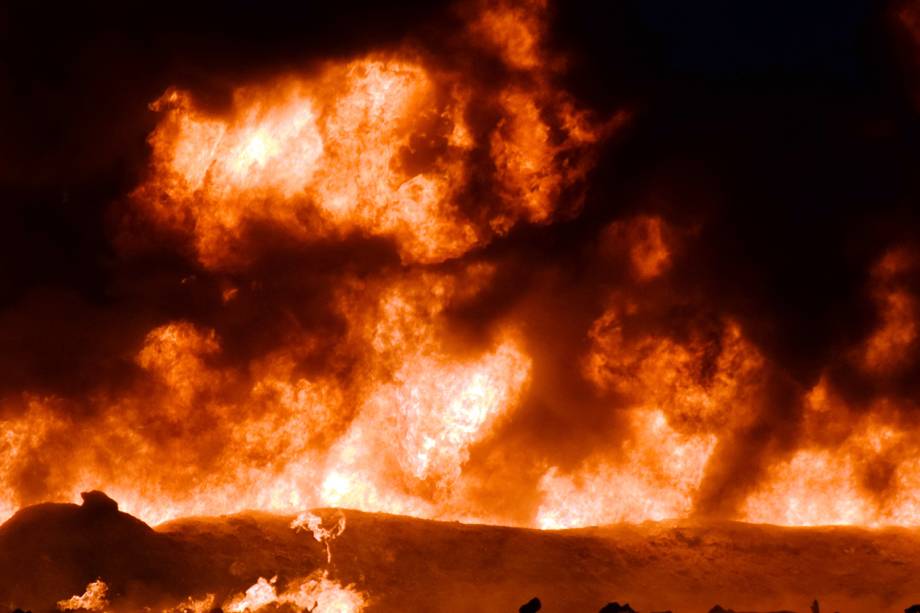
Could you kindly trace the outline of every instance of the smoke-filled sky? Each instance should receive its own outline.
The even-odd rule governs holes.
[[[608,4],[500,0],[443,4],[231,2],[139,8],[111,2],[53,7],[21,2],[1,8],[0,265],[0,491],[0,516],[40,500],[72,499],[83,489],[102,488],[147,520],[256,508],[285,511],[321,505],[548,528],[698,515],[788,524],[915,524],[920,514],[917,396],[920,391],[920,250],[917,46],[920,6],[871,2],[731,2],[623,1]]]

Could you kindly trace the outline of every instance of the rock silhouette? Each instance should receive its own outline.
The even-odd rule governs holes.
[[[519,609],[519,613],[535,613],[541,609],[542,604],[538,597],[534,597],[529,601],[521,606]]]
[[[920,604],[914,604],[904,610],[905,612],[906,613],[920,613]]]
[[[96,490],[82,492],[81,495],[83,502],[81,506],[87,513],[92,513],[104,515],[117,513],[119,509],[118,503],[103,492]]]
[[[636,613],[634,609],[627,603],[625,603],[622,605],[617,602],[609,603],[600,609],[599,613]]]
[[[725,609],[719,605],[715,605],[712,609],[710,609],[709,613],[796,613],[788,610],[780,610],[764,612],[746,611],[737,611],[733,609]]]

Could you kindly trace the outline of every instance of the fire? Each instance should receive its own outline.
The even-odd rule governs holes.
[[[584,374],[600,390],[627,398],[633,406],[628,413],[629,429],[619,433],[603,456],[588,459],[580,470],[568,476],[552,466],[539,481],[544,498],[536,519],[542,528],[561,528],[626,521],[633,522],[681,517],[694,513],[694,501],[722,429],[741,423],[745,417],[732,415],[735,404],[747,401],[747,390],[755,385],[764,361],[733,322],[726,322],[717,344],[699,337],[684,345],[665,337],[644,336],[634,341],[625,333],[629,317],[637,315],[637,305],[620,305],[615,304],[602,314],[588,333],[593,345],[583,364]]]
[[[918,339],[918,328],[915,314],[918,308],[913,296],[903,291],[894,291],[880,297],[883,325],[866,343],[864,361],[867,369],[879,371],[889,371],[898,366],[905,358],[908,350]]]
[[[552,144],[551,126],[542,119],[542,109],[538,99],[530,91],[513,89],[502,92],[498,100],[505,115],[491,135],[490,149],[497,171],[501,187],[501,196],[509,212],[492,220],[492,226],[502,231],[507,230],[519,216],[533,222],[545,222],[551,217],[563,189],[583,179],[589,167],[583,160],[571,160],[571,154],[596,140],[598,135],[590,131],[587,117],[572,111],[567,105],[561,105],[559,121],[568,130],[567,139],[560,144]]]
[[[326,344],[302,336],[242,368],[220,362],[225,345],[216,330],[180,320],[156,327],[146,335],[133,360],[144,377],[142,385],[124,396],[104,399],[94,419],[79,425],[55,410],[58,398],[32,396],[19,418],[4,421],[3,475],[13,490],[40,449],[65,449],[74,462],[49,464],[43,481],[72,499],[89,484],[100,484],[122,502],[123,509],[154,523],[182,515],[232,512],[250,508],[289,512],[312,505],[342,506],[428,517],[477,520],[491,515],[468,497],[477,484],[465,470],[475,447],[488,442],[526,404],[533,361],[518,330],[511,324],[497,329],[488,343],[471,351],[448,346],[445,314],[452,305],[478,295],[496,274],[493,267],[477,263],[451,272],[400,272],[383,279],[348,279],[332,300],[347,328],[330,360],[348,362],[349,377],[310,376],[298,370],[297,362]],[[567,469],[547,461],[537,478],[540,501],[533,512],[532,525],[553,528],[692,515],[722,440],[756,423],[758,395],[770,365],[736,323],[727,319],[704,334],[697,330],[684,337],[631,329],[649,306],[615,292],[586,333],[589,344],[580,366],[583,378],[618,405],[624,424],[607,446]],[[871,525],[914,525],[920,514],[916,493],[920,475],[910,424],[898,419],[897,399],[883,399],[866,408],[846,404],[828,376],[800,394],[804,409],[800,448],[770,464],[739,507],[737,517],[750,521],[797,525],[836,523]],[[913,296],[900,280],[905,266],[882,262],[877,273],[879,324],[851,353],[860,369],[891,328],[889,292]],[[340,529],[324,527],[305,514],[299,523],[327,546]],[[132,449],[116,469],[99,449]],[[911,341],[884,344],[892,357],[912,349]],[[73,428],[85,426],[86,445],[72,448]],[[912,309],[895,316],[898,329],[911,328]]]
[[[595,321],[589,333],[593,346],[584,363],[585,376],[599,388],[632,398],[638,405],[650,410],[661,410],[676,422],[708,430],[735,423],[740,423],[751,417],[749,412],[732,410],[736,404],[749,402],[748,392],[756,386],[765,361],[744,337],[739,326],[727,321],[717,340],[701,337],[691,339],[688,343],[679,343],[669,338],[650,335],[637,339],[628,339],[624,329],[624,321],[630,317],[620,306],[607,311]]]
[[[896,245],[867,270],[866,300],[876,317],[830,361],[800,376],[777,362],[760,322],[718,306],[698,309],[697,289],[678,282],[684,242],[693,233],[665,214],[629,214],[602,222],[575,266],[559,274],[593,282],[553,317],[577,322],[569,375],[602,415],[593,415],[608,443],[564,453],[553,447],[565,433],[528,430],[530,417],[558,400],[535,397],[550,358],[535,337],[567,333],[527,321],[515,285],[502,268],[520,238],[514,230],[575,217],[601,145],[628,114],[603,121],[558,85],[565,61],[548,43],[545,1],[476,2],[452,45],[490,68],[484,74],[414,40],[232,84],[225,109],[206,106],[199,92],[172,87],[150,105],[159,120],[150,136],[150,166],[125,203],[143,229],[189,258],[208,307],[173,311],[146,322],[117,361],[119,376],[75,398],[30,390],[4,397],[0,421],[0,517],[45,498],[75,500],[84,489],[103,488],[126,510],[154,524],[184,515],[229,513],[250,509],[294,513],[320,504],[441,519],[517,522],[548,529],[705,515],[707,492],[724,493],[719,478],[741,467],[725,515],[736,519],[792,525],[834,523],[911,525],[920,522],[920,469],[909,412],[916,403],[901,388],[920,347],[916,254]],[[253,611],[278,602],[359,611],[364,597],[320,574],[284,584],[263,578],[226,605],[229,611]],[[274,248],[305,254],[327,246],[392,255],[372,265],[303,259],[292,272],[296,292],[272,283]],[[521,460],[511,470],[521,502],[482,502],[484,465]],[[343,531],[308,513],[292,523],[326,546]],[[104,603],[105,584],[99,581],[61,605],[88,609]],[[458,322],[496,295],[498,304],[471,332]],[[547,408],[562,423],[579,419],[568,405]],[[120,247],[139,250],[126,220]],[[282,306],[252,318],[264,301]],[[778,399],[769,393],[777,380],[784,384]],[[782,428],[770,421],[771,411],[783,416]],[[864,395],[844,393],[850,384]]]
[[[805,396],[805,426],[806,442],[789,456],[771,466],[766,478],[745,502],[741,515],[746,520],[790,525],[855,524],[871,526],[896,525],[915,525],[920,519],[920,500],[917,495],[920,474],[914,428],[898,416],[902,399],[883,396],[864,407],[845,401],[825,375]],[[912,358],[916,345],[918,313],[915,298],[906,281],[915,269],[915,258],[907,250],[896,248],[884,254],[872,271],[872,296],[878,309],[877,327],[851,353],[854,364],[871,378],[883,382],[896,376]]]
[[[224,607],[229,613],[242,613],[248,611],[257,611],[265,607],[278,601],[278,596],[276,592],[275,585],[278,577],[274,577],[270,580],[260,577],[256,583],[251,586],[243,593],[231,599]]]
[[[4,417],[2,475],[16,498],[0,502],[7,515],[24,501],[53,497],[75,500],[90,483],[120,499],[123,509],[155,524],[182,515],[234,512],[248,508],[290,512],[315,503],[450,518],[479,516],[463,494],[472,484],[464,470],[472,451],[505,425],[525,400],[532,362],[513,321],[496,327],[492,339],[474,350],[453,346],[444,313],[456,303],[473,297],[488,284],[495,267],[475,263],[438,271],[426,267],[458,258],[522,223],[548,223],[564,209],[574,210],[598,145],[614,124],[594,121],[543,69],[554,61],[544,44],[544,3],[493,3],[471,18],[462,45],[505,66],[509,74],[495,82],[407,44],[239,85],[223,112],[204,107],[193,92],[172,87],[150,105],[160,119],[149,140],[152,151],[148,175],[129,200],[151,226],[185,238],[192,255],[206,270],[243,270],[253,258],[249,231],[263,227],[298,244],[369,237],[391,241],[402,264],[374,279],[345,275],[333,282],[329,311],[343,323],[337,338],[303,329],[245,363],[235,362],[220,326],[181,318],[160,322],[147,331],[133,355],[134,382],[114,392],[104,391],[84,399],[79,446],[65,445],[75,427],[55,396],[24,396],[26,407]],[[220,302],[230,309],[254,289],[227,278],[220,286]],[[40,480],[22,471],[35,470],[36,458],[56,446],[68,447],[69,462],[41,462]],[[323,373],[303,368],[322,356],[327,366]]]
[[[301,610],[308,610],[317,613],[361,613],[367,604],[363,595],[349,587],[344,587],[328,578],[327,573],[318,571],[308,577],[288,582],[287,588],[279,594],[276,589],[277,577],[268,580],[261,578],[244,592],[230,599],[221,609],[233,613],[254,613],[272,605],[290,604]]]
[[[342,289],[338,307],[351,326],[342,354],[361,356],[351,381],[297,376],[294,371],[296,356],[310,345],[294,345],[251,365],[248,373],[218,364],[223,342],[215,331],[184,322],[165,323],[148,334],[134,361],[148,376],[138,390],[101,408],[85,445],[72,450],[73,466],[57,464],[47,478],[76,500],[85,483],[102,483],[126,511],[155,523],[183,515],[241,511],[250,508],[290,512],[311,505],[339,505],[436,517],[453,517],[471,512],[463,505],[464,466],[472,446],[486,439],[519,406],[528,382],[530,362],[510,328],[483,352],[459,357],[445,350],[439,329],[441,313],[451,302],[477,291],[490,271],[474,266],[463,278],[432,274],[386,281],[373,286],[359,283]],[[71,424],[49,411],[45,401],[34,399],[28,412],[3,431],[16,452],[4,455],[8,476],[38,448],[71,439]],[[116,470],[96,449],[131,449]]]
[[[285,589],[279,593],[277,589],[278,576],[266,580],[263,576],[243,592],[232,597],[222,606],[222,610],[232,613],[256,612],[270,606],[287,604],[295,606],[299,610],[305,610],[320,613],[360,613],[368,603],[364,595],[355,589],[353,585],[343,586],[339,583],[330,579],[328,571],[318,569],[306,577],[289,580]],[[340,514],[336,523],[332,528],[324,528],[322,518],[310,512],[303,512],[290,523],[290,528],[296,532],[309,529],[316,540],[326,545],[327,565],[331,565],[332,559],[330,542],[342,534],[345,529],[345,517]]]
[[[208,594],[202,598],[197,598],[189,597],[183,602],[170,609],[164,611],[163,613],[211,613],[215,605],[215,594]]]
[[[511,342],[502,344],[475,364],[440,364],[436,358],[421,356],[407,363],[395,374],[395,382],[380,389],[369,399],[365,409],[332,451],[333,467],[322,484],[323,501],[331,505],[408,514],[431,513],[433,507],[411,495],[412,490],[419,492],[432,489],[437,500],[449,506],[462,503],[454,499],[462,476],[462,466],[468,457],[469,447],[495,427],[506,407],[515,406],[527,377],[528,361]],[[408,496],[381,495],[379,484],[398,478],[408,485]],[[389,409],[396,404],[404,409],[395,414]],[[397,440],[388,438],[398,432]]]
[[[444,355],[438,345],[436,327],[432,323],[450,300],[474,289],[490,271],[475,268],[469,271],[466,288],[449,278],[424,275],[421,283],[391,287],[382,292],[377,309],[367,312],[365,304],[343,296],[344,309],[354,309],[352,317],[365,323],[357,329],[358,336],[372,349],[369,355],[387,370],[386,381],[368,394],[357,417],[330,451],[326,476],[322,483],[321,494],[324,504],[370,510],[429,515],[440,506],[457,514],[463,467],[471,446],[487,437],[520,402],[529,373],[530,361],[509,332],[489,352],[470,362]],[[386,483],[402,483],[400,494]]]
[[[393,239],[404,262],[432,263],[454,258],[508,230],[519,221],[546,222],[557,208],[563,191],[581,183],[592,165],[591,149],[614,124],[598,125],[565,94],[541,78],[499,88],[477,87],[475,77],[427,64],[416,53],[406,50],[327,64],[313,73],[281,77],[271,82],[237,88],[230,112],[218,116],[199,107],[190,93],[172,88],[150,106],[163,117],[150,139],[153,150],[152,176],[134,194],[135,203],[159,224],[190,235],[198,259],[210,268],[239,263],[247,229],[254,223],[268,223],[302,242],[357,233]],[[470,28],[470,45],[485,37],[509,66],[538,74],[544,58],[536,52],[542,32],[543,4],[501,5],[487,10]],[[481,150],[491,156],[498,205],[485,219],[463,213],[465,199]],[[491,127],[471,125],[468,118],[472,104],[495,109]]]
[[[666,236],[669,229],[667,224],[660,216],[640,216],[631,220],[615,222],[603,232],[604,250],[613,254],[625,248],[632,273],[639,281],[647,281],[662,275],[670,265],[672,256],[672,249],[668,244]]]
[[[520,70],[533,70],[541,67],[545,62],[541,48],[541,36],[545,27],[539,16],[546,8],[546,0],[529,0],[519,3],[502,3],[486,8],[473,23],[471,28],[474,34],[498,53],[509,67]]]
[[[881,503],[866,493],[867,463],[873,460],[873,454],[863,450],[849,449],[845,451],[811,450],[798,451],[788,462],[774,468],[771,474],[772,480],[746,501],[742,517],[748,521],[803,526],[821,524],[852,524],[870,526],[901,525],[913,525],[920,516],[920,501],[916,494],[916,487],[920,480],[920,465],[911,459],[897,466],[893,479],[897,494],[887,501]]]
[[[328,528],[323,527],[323,521],[321,517],[309,512],[299,514],[291,523],[291,528],[295,530],[309,530],[318,542],[326,542],[335,538],[344,531],[346,523],[344,515],[340,515],[336,525],[332,528]]]
[[[68,599],[59,601],[57,604],[58,609],[62,611],[77,611],[81,610],[94,611],[103,611],[108,605],[107,595],[108,593],[108,585],[100,579],[87,585],[85,592],[81,595],[76,595]]]
[[[663,412],[656,410],[639,411],[631,416],[633,432],[619,450],[624,460],[615,464],[596,459],[595,463],[572,476],[561,474],[555,466],[546,472],[539,483],[544,499],[537,515],[537,525],[545,530],[611,523],[669,519],[688,515],[692,510],[693,495],[701,482],[706,464],[715,446],[716,438],[713,434],[692,436],[682,435],[670,427]]]
[[[797,450],[790,458],[773,466],[764,484],[745,501],[742,517],[749,521],[801,526],[820,524],[852,524],[869,526],[914,525],[920,517],[920,499],[916,485],[920,482],[920,464],[916,460],[918,449],[907,431],[885,419],[887,408],[879,406],[874,413],[857,421],[842,443],[832,448],[812,447]],[[821,404],[814,404],[810,408],[817,425],[835,416],[829,412],[846,410],[826,404],[835,401],[826,397],[823,389],[817,388],[813,396]]]
[[[247,221],[268,221],[301,238],[356,231],[396,238],[405,260],[438,261],[464,252],[477,240],[473,229],[456,215],[455,196],[462,183],[463,143],[451,138],[454,133],[466,131],[465,125],[449,126],[440,120],[445,115],[463,120],[461,104],[436,84],[421,65],[402,60],[372,57],[329,67],[318,76],[237,90],[230,118],[212,118],[196,108],[189,93],[171,90],[152,106],[165,114],[163,121],[151,137],[156,173],[136,196],[161,222],[190,230],[201,261],[214,266],[233,257],[233,245],[240,240]],[[414,139],[432,139],[440,154],[419,162],[410,159]]]
[[[321,543],[325,546],[327,557],[327,564],[331,564],[332,559],[331,546],[331,541],[338,537],[344,532],[346,525],[346,521],[344,515],[340,514],[336,523],[332,528],[324,528],[322,518],[310,512],[304,512],[297,516],[289,526],[296,531],[305,530],[309,530],[312,534],[315,540]]]
[[[916,348],[918,337],[920,337],[920,306],[915,295],[905,287],[907,279],[916,269],[916,261],[909,252],[895,248],[884,255],[873,271],[875,288],[873,292],[879,315],[879,326],[865,342],[862,357],[863,367],[870,372],[882,375],[896,373],[910,361],[912,350]]]

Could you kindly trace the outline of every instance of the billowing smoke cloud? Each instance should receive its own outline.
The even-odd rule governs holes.
[[[915,523],[920,512],[916,406],[920,339],[920,246],[916,242],[917,114],[911,92],[910,7],[781,11],[764,7],[751,24],[739,12],[626,3],[603,23],[584,6],[525,1],[379,10],[348,5],[318,13],[230,7],[180,14],[162,9],[123,28],[119,9],[71,16],[88,27],[48,33],[51,43],[7,65],[5,100],[16,117],[3,146],[5,280],[0,325],[2,511],[99,487],[151,522],[185,514],[332,505],[434,517],[555,527],[700,515],[783,523]],[[10,10],[3,27],[9,58],[42,17]],[[749,33],[749,41],[727,40],[727,26]],[[791,39],[782,28],[789,21],[803,25]],[[814,30],[834,19],[833,35]]]

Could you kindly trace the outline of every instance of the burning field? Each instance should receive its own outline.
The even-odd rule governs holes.
[[[256,6],[243,3],[135,11],[115,4],[63,9],[57,26],[33,6],[0,8],[4,71],[0,238],[5,285],[0,296],[0,534],[0,609],[118,611],[512,611],[536,594],[549,611],[595,611],[610,600],[629,601],[637,610],[705,611],[712,606],[804,610],[817,597],[827,612],[898,611],[920,598],[920,215],[919,4],[866,2],[695,7],[676,2],[624,2],[605,7],[540,0],[470,0],[438,6]]]

